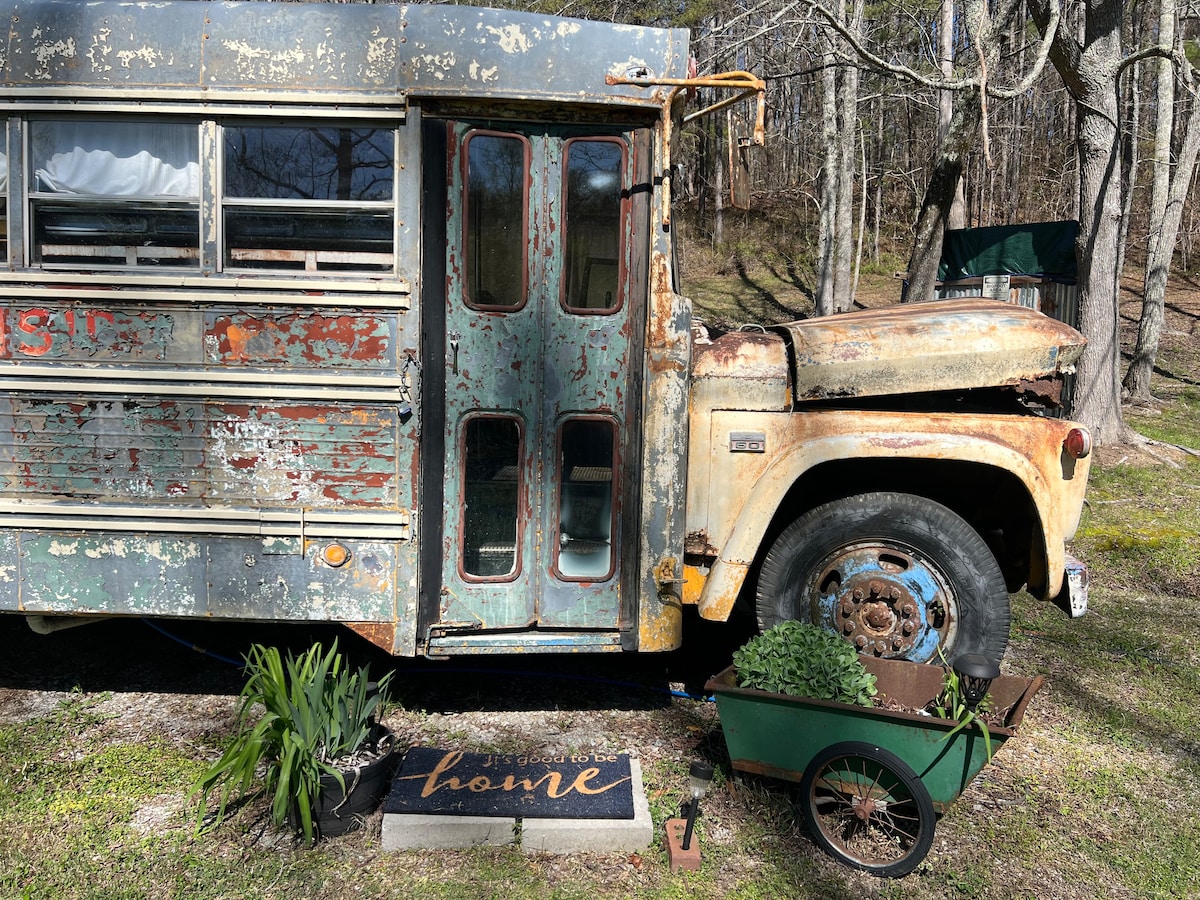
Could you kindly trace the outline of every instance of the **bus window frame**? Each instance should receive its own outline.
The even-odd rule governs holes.
[[[198,273],[204,266],[204,248],[201,234],[205,193],[203,117],[167,115],[151,116],[115,115],[108,117],[96,111],[57,111],[21,116],[20,128],[24,150],[19,174],[26,234],[23,264],[32,269],[48,271],[118,271],[145,274],[160,272]],[[37,190],[36,168],[40,160],[33,153],[34,134],[39,125],[89,123],[97,125],[102,132],[125,123],[172,125],[196,130],[197,189],[195,195],[93,193]],[[187,244],[137,242],[81,243],[56,243],[37,238],[40,211],[51,205],[80,209],[81,214],[102,214],[106,210],[151,216],[157,213],[186,213],[195,217],[194,241]],[[45,260],[42,247],[68,247],[115,251],[103,254],[86,251],[51,255],[64,258]],[[10,164],[8,195],[13,196],[13,172]],[[124,253],[124,262],[100,261],[114,259]],[[189,260],[172,264],[171,259]],[[168,260],[165,264],[153,263],[157,260]]]
[[[241,277],[251,276],[358,277],[369,279],[393,277],[399,273],[399,237],[400,135],[401,123],[384,119],[286,118],[272,120],[232,118],[227,117],[214,118],[216,125],[214,154],[217,162],[217,172],[212,190],[217,234],[217,270]],[[238,128],[319,129],[328,128],[381,131],[391,135],[391,199],[384,201],[354,200],[314,200],[283,198],[230,196],[227,191],[227,131]],[[390,216],[390,253],[361,251],[362,268],[328,266],[317,268],[321,255],[331,252],[317,247],[286,250],[296,255],[289,265],[248,265],[243,263],[256,261],[269,262],[274,251],[268,248],[234,248],[232,244],[225,211],[238,208],[283,213],[290,209],[345,211],[348,219],[360,210],[378,210]],[[233,258],[239,251],[243,257],[241,264]],[[375,267],[371,267],[369,256],[376,259]],[[357,255],[359,251],[334,251]],[[295,262],[303,262],[301,269],[296,267]],[[382,263],[381,257],[388,257],[386,264]]]

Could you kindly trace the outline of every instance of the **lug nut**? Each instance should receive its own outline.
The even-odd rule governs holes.
[[[868,642],[867,638],[863,635],[859,635],[855,640],[856,645],[861,651],[867,647]]]

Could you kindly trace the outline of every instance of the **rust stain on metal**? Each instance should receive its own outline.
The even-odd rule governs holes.
[[[264,365],[290,365],[321,366],[333,363],[354,364],[394,365],[395,357],[387,321],[383,316],[364,314],[331,316],[316,314],[286,314],[270,316],[239,313],[217,317],[209,327],[209,336],[206,342],[215,361]]]
[[[685,537],[685,551],[688,555],[709,557],[717,554],[718,550],[709,543],[707,530],[690,530]]]
[[[649,341],[652,347],[667,347],[675,341],[674,304],[674,296],[669,260],[664,254],[655,252],[651,261],[651,287],[650,298],[651,308],[649,317],[650,327]]]
[[[389,653],[394,653],[396,649],[397,624],[393,623],[369,622],[346,622],[347,627],[371,643]]]
[[[792,342],[797,398],[808,399],[892,395],[906,393],[1010,385],[1068,371],[1082,352],[1085,341],[1072,327],[1023,307],[1000,302],[962,299],[900,305],[882,310],[868,310],[777,326],[774,330]]]
[[[776,378],[782,373],[782,367],[786,362],[786,352],[782,340],[778,335],[759,332],[741,331],[721,335],[714,339],[693,345],[692,377],[699,379],[711,376],[724,377],[735,375],[740,378],[753,378],[757,376]]]

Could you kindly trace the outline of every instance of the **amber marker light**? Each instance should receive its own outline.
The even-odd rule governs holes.
[[[323,561],[328,565],[335,568],[340,567],[346,564],[350,558],[350,551],[346,546],[339,543],[332,543],[324,547],[321,554]]]
[[[1067,434],[1064,440],[1063,445],[1067,454],[1076,459],[1086,458],[1090,454],[1092,447],[1092,442],[1090,434],[1085,428],[1072,428]]]

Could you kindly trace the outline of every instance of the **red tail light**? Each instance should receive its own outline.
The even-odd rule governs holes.
[[[1063,443],[1064,449],[1068,455],[1076,459],[1086,458],[1090,454],[1092,447],[1092,442],[1090,434],[1086,429],[1074,428],[1067,433]]]

